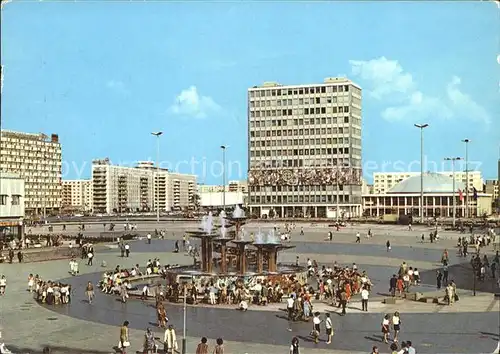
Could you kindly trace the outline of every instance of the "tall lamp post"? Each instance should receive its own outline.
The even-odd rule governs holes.
[[[160,136],[164,133],[161,131],[157,131],[159,132],[152,132],[151,135],[156,136],[157,144],[156,169],[156,178],[153,178],[153,185],[154,191],[153,195],[154,199],[154,203],[156,210],[156,221],[158,225],[160,221],[160,216],[159,195],[159,175],[160,143]]]
[[[423,130],[429,126],[429,124],[414,124],[414,126],[420,129],[420,151],[421,165],[420,186],[420,209],[421,223],[424,224],[424,166],[423,162],[424,158],[424,144],[423,146],[424,139]]]
[[[452,223],[454,229],[456,225],[456,187],[455,168],[455,162],[463,159],[460,157],[452,157],[450,158],[445,158],[445,161],[451,161],[452,165],[452,168],[453,192],[452,196],[453,200],[453,221]]]
[[[222,151],[223,172],[222,175],[223,195],[223,209],[225,212],[226,208],[226,160],[226,149],[229,147],[225,145],[221,145],[220,147]]]
[[[187,319],[186,315],[187,305],[187,284],[184,284],[184,292],[183,311],[183,329],[182,348],[182,354],[186,354],[186,331]]]
[[[471,141],[468,139],[463,139],[462,142],[465,143],[465,163],[466,183],[466,191],[465,189],[466,195],[465,212],[465,216],[468,220],[469,216],[469,181],[468,174],[469,170],[468,165],[468,145]]]

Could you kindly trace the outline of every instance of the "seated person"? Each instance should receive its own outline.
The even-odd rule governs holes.
[[[239,306],[239,310],[243,311],[247,311],[248,309],[248,304],[247,302],[243,300],[243,301],[240,302]]]

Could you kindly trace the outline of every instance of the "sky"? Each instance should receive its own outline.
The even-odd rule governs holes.
[[[364,176],[370,182],[374,171],[420,171],[420,133],[414,123],[429,123],[424,133],[425,170],[451,170],[449,164],[443,164],[444,157],[465,157],[465,138],[470,139],[469,150],[470,169],[481,169],[485,178],[496,178],[500,143],[500,8],[493,2],[339,2],[259,1],[205,2],[39,1],[14,0],[3,7],[1,26],[2,63],[5,69],[2,103],[2,125],[5,129],[59,134],[63,150],[63,179],[90,178],[92,159],[109,157],[116,164],[132,165],[139,160],[156,160],[157,142],[151,132],[164,131],[159,141],[161,166],[182,172],[198,174],[200,183],[221,184],[222,145],[226,145],[228,179],[245,179],[247,171],[247,88],[269,81],[290,84],[322,83],[325,77],[346,76],[362,87],[363,156]]]

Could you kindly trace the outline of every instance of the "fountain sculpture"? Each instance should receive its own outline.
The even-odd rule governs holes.
[[[187,267],[181,267],[171,270],[176,273],[186,273],[192,275],[197,274],[201,276],[264,275],[296,273],[304,271],[301,267],[289,266],[281,266],[278,270],[277,257],[278,251],[294,247],[282,244],[279,236],[275,234],[274,229],[264,232],[259,229],[254,238],[250,237],[242,227],[247,219],[244,211],[240,206],[236,206],[233,212],[228,214],[222,210],[218,216],[218,225],[214,226],[214,218],[212,213],[210,212],[202,218],[199,229],[187,232],[190,236],[201,240],[201,263],[199,268]]]

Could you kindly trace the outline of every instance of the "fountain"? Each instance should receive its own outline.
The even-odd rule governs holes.
[[[194,231],[187,231],[188,235],[201,240],[201,263],[199,268],[194,266],[172,268],[168,271],[172,275],[187,274],[185,275],[205,277],[209,276],[226,277],[238,275],[243,276],[261,275],[265,276],[304,273],[304,267],[277,265],[277,255],[280,250],[294,247],[282,244],[280,238],[273,229],[263,231],[259,229],[255,237],[251,237],[243,227],[247,219],[244,210],[237,205],[232,213],[221,211],[217,218],[220,224],[214,228],[213,221],[214,217],[211,212],[202,218],[199,229]]]
[[[217,236],[214,232],[213,223],[213,217],[212,212],[209,212],[208,215],[203,216],[201,222],[199,230],[186,232],[192,237],[195,238],[199,238],[201,241],[201,267],[202,271],[210,273],[212,272],[212,262],[213,244],[212,240]]]

